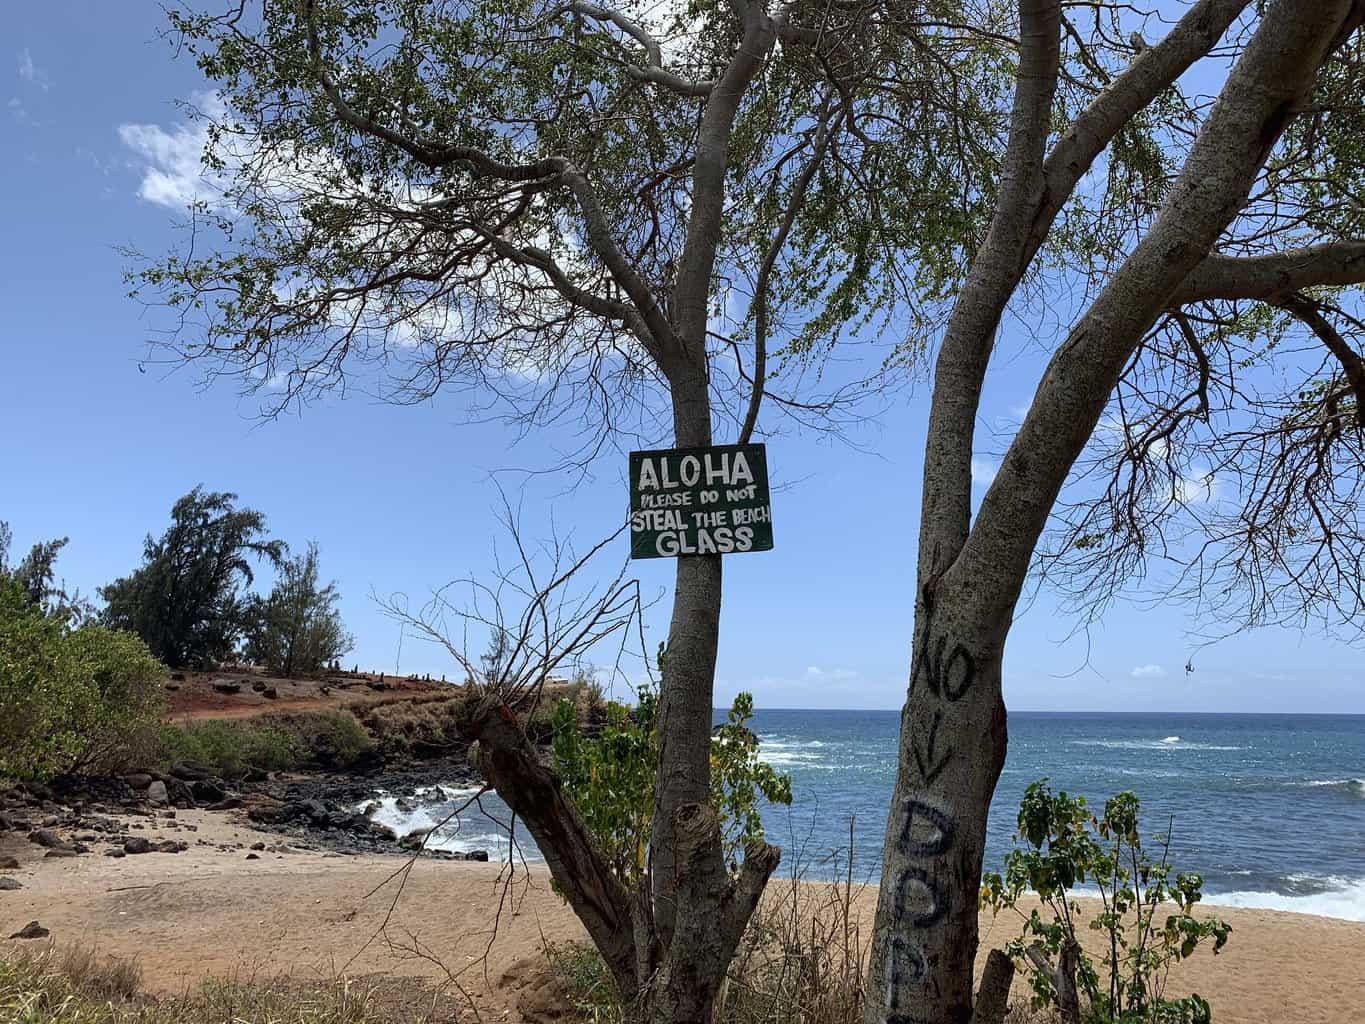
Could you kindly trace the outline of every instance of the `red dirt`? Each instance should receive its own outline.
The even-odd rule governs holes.
[[[268,714],[289,712],[341,710],[396,701],[431,699],[452,695],[450,684],[418,677],[396,677],[373,673],[331,673],[320,679],[287,679],[269,676],[253,668],[233,668],[216,671],[175,673],[167,684],[167,719],[178,721],[213,719],[246,719]],[[231,683],[241,686],[238,693],[221,693],[214,686]],[[277,696],[272,699],[252,689],[254,683],[273,690]]]

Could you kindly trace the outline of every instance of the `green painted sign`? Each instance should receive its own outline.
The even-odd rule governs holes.
[[[652,558],[702,554],[727,554],[769,550],[774,547],[765,446],[758,444],[630,452],[629,461],[631,500],[631,558]]]

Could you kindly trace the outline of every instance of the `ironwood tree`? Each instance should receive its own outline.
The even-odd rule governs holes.
[[[132,631],[141,637],[155,657],[171,667],[210,668],[231,656],[247,624],[250,599],[246,589],[254,579],[253,560],[279,564],[287,549],[283,541],[269,538],[264,515],[256,510],[238,507],[236,493],[208,492],[198,486],[173,504],[171,525],[159,538],[145,537],[143,565],[97,591],[106,604],[100,616],[105,626]]]
[[[341,596],[335,580],[323,584],[320,574],[318,545],[311,541],[304,553],[284,560],[280,565],[277,579],[269,595],[252,598],[245,609],[245,654],[248,659],[288,678],[318,673],[352,649],[354,639],[345,630],[338,607]]]
[[[1197,0],[1168,22],[1116,5],[1018,0],[1013,97],[990,223],[948,312],[936,354],[924,461],[912,658],[867,987],[867,1024],[947,1024],[974,1019],[972,984],[987,811],[1007,750],[1000,664],[1016,606],[1031,578],[1055,582],[1086,611],[1122,594],[1154,565],[1173,566],[1162,591],[1199,597],[1201,619],[1215,631],[1271,622],[1315,624],[1357,636],[1364,603],[1361,511],[1365,400],[1359,284],[1365,281],[1365,210],[1357,191],[1365,173],[1365,5],[1347,0],[1306,3]],[[1006,318],[1028,329],[1050,354],[1027,412],[1006,442],[998,471],[974,510],[972,468],[983,390]],[[983,985],[982,1016],[1002,1014],[1010,961],[993,956]],[[1044,251],[1057,238],[1070,238],[1071,260],[1058,266]]]
[[[448,386],[523,423],[553,426],[570,474],[625,439],[687,448],[756,437],[762,409],[825,426],[863,386],[857,375],[821,384],[822,358],[841,337],[952,288],[962,245],[982,224],[997,111],[985,98],[1009,43],[988,18],[978,28],[948,3],[829,5],[738,0],[667,6],[533,0],[246,0],[211,11],[172,10],[171,32],[213,82],[218,99],[205,109],[211,182],[192,216],[191,245],[134,270],[141,294],[158,297],[177,312],[166,349],[212,378],[226,375],[261,397],[267,414],[341,388],[365,388],[390,401],[423,401]],[[619,883],[505,704],[509,689],[495,685],[468,724],[487,776],[530,831],[611,971],[630,1019],[709,1023],[716,990],[780,851],[756,841],[731,873],[709,796],[713,687],[723,590],[719,555],[679,557],[659,694],[658,773],[646,875],[638,891]]]

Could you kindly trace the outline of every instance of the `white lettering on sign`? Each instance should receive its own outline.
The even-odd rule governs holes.
[[[752,548],[753,530],[748,527],[729,528],[724,526],[711,529],[697,529],[695,546],[689,542],[689,537],[680,530],[666,530],[658,534],[655,542],[657,552],[663,556],[698,554],[722,554],[748,551]]]
[[[694,487],[704,476],[707,486],[741,487],[755,483],[753,472],[743,452],[735,452],[732,457],[730,453],[707,453],[702,456],[688,455],[681,458],[677,464],[678,479],[672,478],[669,459],[647,457],[641,460],[637,486],[640,491],[672,490],[681,487]]]

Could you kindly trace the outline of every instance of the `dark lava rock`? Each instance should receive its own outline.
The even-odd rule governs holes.
[[[239,808],[242,806],[242,800],[237,797],[225,797],[224,799],[206,805],[206,809],[212,811],[221,811]]]
[[[216,778],[202,777],[191,782],[189,788],[195,800],[210,804],[223,800],[226,795],[226,788],[222,782]]]
[[[138,791],[145,790],[152,784],[153,780],[151,776],[145,773],[134,773],[124,777],[124,781],[133,789]]]
[[[26,940],[46,938],[50,935],[50,931],[42,926],[36,921],[32,921],[21,930],[9,936],[9,939],[22,939]]]
[[[224,694],[231,695],[240,693],[242,688],[240,684],[234,681],[218,681],[213,684],[213,689],[217,692]]]
[[[259,860],[260,858],[258,854],[253,852],[246,855],[246,860]]]
[[[211,767],[195,761],[187,760],[176,762],[171,766],[169,774],[173,777],[191,783],[211,779],[215,776],[215,772]]]
[[[72,858],[78,856],[78,850],[71,848],[54,848],[47,851],[44,855],[45,859]]]
[[[56,834],[49,829],[43,828],[30,833],[28,837],[30,842],[48,849],[66,849],[70,846]]]
[[[104,855],[111,858],[120,859],[126,857],[126,853],[123,849],[117,848],[110,848],[105,851]]]
[[[0,870],[16,870],[20,868],[18,860],[12,856],[0,856]]]
[[[273,686],[269,686],[261,691],[263,697],[269,700],[277,700],[279,695],[277,688]]]
[[[488,862],[490,857],[487,850],[473,850],[465,853],[464,858],[467,861]]]
[[[6,876],[0,876],[0,891],[15,891],[23,888],[22,884],[16,879]]]
[[[151,841],[144,837],[138,836],[129,838],[124,844],[123,851],[127,854],[143,854],[152,852],[153,848]]]

